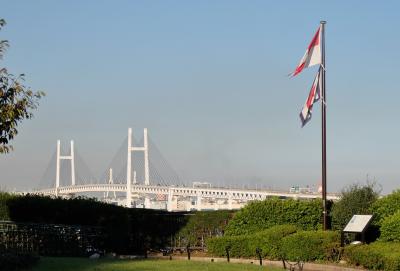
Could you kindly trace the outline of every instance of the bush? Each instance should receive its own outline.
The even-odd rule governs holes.
[[[336,260],[339,253],[340,243],[340,236],[339,232],[333,231],[301,231],[285,237],[282,239],[281,248],[280,247],[282,257],[287,260],[294,261],[304,261],[329,260]]]
[[[386,217],[387,218],[383,219],[382,225],[380,229],[381,230],[381,234],[380,239],[383,241],[400,241],[400,211],[399,209],[394,215]]]
[[[390,194],[378,199],[372,206],[372,210],[374,215],[374,223],[380,226],[385,218],[394,214],[398,211],[400,210],[400,189],[399,189]]]
[[[394,242],[375,242],[368,245],[351,245],[345,248],[345,257],[349,263],[355,265],[359,266],[359,265],[371,270],[380,270],[395,271],[400,270],[400,243]]]
[[[251,234],[278,225],[289,224],[294,225],[301,229],[308,230],[321,228],[322,204],[321,200],[305,200],[307,201],[288,199],[283,200],[276,198],[272,198],[261,201],[255,201],[250,203],[236,213],[233,218],[229,223],[224,234],[232,236],[236,235]]]
[[[371,214],[371,208],[373,204],[377,199],[379,194],[376,190],[374,184],[361,185],[355,184],[343,190],[340,197],[340,200],[333,205],[332,212],[332,228],[336,230],[342,230],[346,225],[352,217],[353,215],[358,214],[362,215]]]
[[[275,226],[261,232],[249,235],[215,237],[207,240],[207,248],[209,253],[216,256],[226,256],[226,247],[229,247],[230,256],[235,257],[257,257],[256,248],[261,249],[261,256],[271,259],[281,259],[279,249],[282,238],[297,231],[294,225],[278,225],[280,226]]]
[[[277,260],[281,259],[280,247],[283,238],[287,236],[296,232],[297,230],[296,226],[290,225],[278,225],[280,226],[275,226],[254,235],[255,239],[252,247],[251,248],[252,251],[255,251],[258,246],[262,251],[261,255],[268,258],[272,260]]]

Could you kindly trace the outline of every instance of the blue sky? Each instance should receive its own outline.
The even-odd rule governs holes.
[[[146,126],[151,136],[170,163],[185,181],[201,180],[228,185],[232,183],[248,183],[286,189],[292,185],[316,185],[320,179],[320,106],[315,107],[313,119],[304,129],[300,128],[299,112],[306,98],[317,68],[310,68],[291,80],[286,75],[294,69],[322,19],[327,21],[326,33],[328,161],[328,191],[337,191],[351,183],[365,181],[367,175],[382,185],[385,193],[398,187],[400,146],[398,72],[400,40],[398,33],[400,3],[394,1],[233,1],[3,1],[1,17],[9,23],[0,33],[0,38],[9,40],[11,45],[1,64],[14,74],[25,73],[27,85],[47,93],[33,119],[20,125],[20,133],[13,143],[15,152],[0,156],[1,186],[10,189],[27,189],[36,186],[54,152],[56,140],[75,140],[78,150],[96,175],[101,175],[126,136],[128,127],[132,127],[137,135]]]

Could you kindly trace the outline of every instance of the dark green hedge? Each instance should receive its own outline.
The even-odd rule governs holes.
[[[361,266],[368,269],[373,270],[377,270],[396,271],[400,270],[400,242],[375,242],[368,245],[351,245],[345,248],[345,257],[349,263],[357,266]]]
[[[287,236],[282,239],[280,250],[282,255],[284,259],[292,261],[305,261],[303,262],[320,260],[335,261],[337,260],[340,248],[340,233],[335,231],[301,231],[288,236]]]
[[[0,204],[3,215],[6,219],[15,222],[49,224],[76,225],[81,225],[98,226],[102,228],[104,233],[103,237],[104,248],[108,251],[120,253],[141,253],[144,249],[145,245],[151,246],[152,245],[156,246],[168,239],[163,233],[171,234],[171,228],[177,223],[168,223],[166,217],[162,216],[152,219],[156,213],[151,210],[134,210],[100,202],[93,199],[81,198],[75,198],[69,199],[45,197],[36,195],[30,195],[20,196],[3,194]]]
[[[41,196],[28,194],[24,196],[10,195],[1,197],[2,201],[0,204],[4,210],[3,215],[7,214],[7,219],[15,222],[49,224],[78,225],[83,225],[98,226],[104,228],[104,245],[106,250],[121,253],[125,253],[139,250],[131,242],[131,220],[126,208],[121,207],[99,202],[93,199],[79,198],[66,199],[45,197]]]
[[[47,197],[32,195],[18,196],[0,192],[0,217],[4,220],[10,220],[16,222],[51,224],[99,226],[104,230],[104,237],[105,248],[109,251],[120,253],[142,253],[147,248],[157,249],[177,245],[186,246],[187,242],[192,246],[200,246],[207,237],[218,235],[222,235],[227,222],[232,217],[232,211],[177,212],[171,213],[160,210],[126,208],[100,202],[94,199],[82,198],[74,198],[68,199]]]
[[[271,227],[277,225],[289,224],[297,226],[299,229],[310,230],[321,228],[322,204],[321,200],[300,200],[271,198],[263,201],[256,201],[250,203],[236,213],[233,218],[229,223],[226,229],[225,233],[232,236],[236,235],[251,234]]]
[[[279,250],[281,243],[283,237],[296,232],[296,227],[292,225],[278,225],[280,226],[275,226],[268,229],[254,234],[234,236],[215,237],[207,240],[207,245],[208,253],[217,256],[226,256],[226,248],[229,247],[230,256],[235,257],[257,257],[256,248],[261,249],[261,255],[270,259],[280,259],[280,250]]]

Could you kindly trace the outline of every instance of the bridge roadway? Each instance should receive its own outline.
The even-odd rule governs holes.
[[[244,202],[255,200],[263,200],[269,197],[276,197],[302,199],[310,199],[321,198],[321,194],[313,193],[294,193],[279,191],[256,190],[246,189],[218,188],[201,188],[185,187],[163,186],[145,185],[131,184],[131,194],[138,194],[146,196],[151,195],[166,195],[167,206],[170,206],[171,203],[174,197],[196,197],[198,202],[201,202],[201,199],[212,199],[227,200],[229,210],[233,200]],[[64,196],[79,193],[98,192],[122,192],[127,193],[127,184],[86,184],[84,185],[72,185],[55,188],[39,190],[32,192],[35,194]],[[337,200],[339,196],[332,194],[327,195],[328,200]],[[171,207],[166,208],[172,211]]]

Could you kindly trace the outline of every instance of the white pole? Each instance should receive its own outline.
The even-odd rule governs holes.
[[[145,180],[145,185],[150,185],[149,174],[149,161],[148,144],[148,135],[147,128],[144,128],[144,162]]]
[[[109,170],[109,184],[113,184],[113,171],[111,167]]]
[[[228,201],[228,210],[232,210],[233,208],[233,201],[232,196],[233,195],[229,194]]]
[[[172,204],[173,196],[172,189],[170,188],[168,188],[167,203],[167,211],[170,212],[171,212],[173,208],[172,209]]]
[[[109,182],[111,183],[109,184],[114,184],[113,177],[113,171],[111,167],[110,169],[110,173],[109,171],[110,177],[109,175],[110,179]],[[114,199],[116,198],[116,194],[115,190],[113,191]]]
[[[70,153],[71,157],[71,176],[72,186],[76,185],[75,184],[75,171],[74,154],[74,142],[72,139],[70,143],[71,145],[71,149]]]
[[[60,140],[57,140],[57,148],[56,153],[57,151],[56,172],[56,186],[55,195],[58,196],[58,188],[60,184]]]
[[[113,179],[112,174],[112,168],[110,168],[109,171],[109,177],[108,184],[112,184],[113,182],[112,177]],[[106,191],[105,194],[105,199],[107,196],[107,199],[109,195],[109,191]]]
[[[199,195],[197,195],[196,206],[197,211],[201,211],[202,209],[202,205],[201,200],[202,202],[202,197]]]
[[[132,130],[130,127],[128,130],[128,142],[127,165],[127,181],[126,179],[127,185],[126,204],[127,207],[131,207],[132,198],[131,191],[131,162],[132,144]]]

